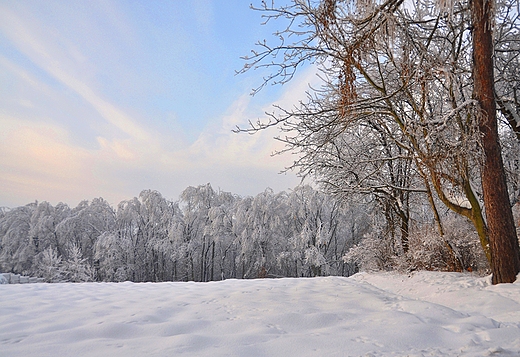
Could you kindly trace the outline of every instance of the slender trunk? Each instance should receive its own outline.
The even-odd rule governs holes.
[[[492,266],[492,255],[490,245],[490,241],[488,228],[484,219],[482,208],[479,201],[476,196],[471,186],[470,182],[466,180],[463,185],[463,189],[466,197],[470,203],[471,207],[471,215],[470,219],[473,223],[476,229],[480,242],[490,266]]]
[[[204,235],[203,240],[203,241],[201,253],[201,257],[200,259],[201,261],[200,266],[201,264],[200,277],[200,282],[204,282],[205,281],[204,279],[206,271],[205,256],[206,256],[205,252],[206,238]]]
[[[472,9],[473,35],[474,77],[475,85],[474,94],[482,112],[479,119],[479,129],[482,135],[482,145],[485,157],[484,166],[482,172],[482,184],[488,229],[490,246],[493,278],[492,279],[493,284],[514,282],[520,269],[518,241],[508,195],[506,182],[498,135],[494,90],[492,24],[492,0],[473,0]]]
[[[236,252],[237,251],[233,250],[232,271],[232,273],[231,277],[236,279],[237,275],[237,267]]]
[[[400,226],[401,236],[401,242],[402,248],[404,253],[407,253],[409,249],[409,222],[410,218],[408,212],[404,212],[400,209],[399,214],[401,222]]]
[[[195,277],[194,264],[193,256],[190,254],[189,259],[189,266],[191,273],[191,280],[194,281],[195,281]]]
[[[213,241],[212,251],[211,262],[210,279],[210,281],[214,281],[214,266],[215,248],[215,242]]]
[[[444,238],[444,230],[440,216],[434,200],[433,194],[430,187],[429,183],[426,177],[421,174],[421,178],[422,177],[424,181],[427,194],[429,203],[434,215],[434,220],[435,220],[439,235]]]

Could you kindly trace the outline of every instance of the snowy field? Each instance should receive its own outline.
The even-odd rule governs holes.
[[[410,276],[393,274],[358,274],[349,278],[334,277],[305,279],[230,280],[210,283],[105,283],[0,285],[0,357],[52,356],[248,356],[520,356],[520,283],[491,286],[490,279],[468,274],[421,272]]]

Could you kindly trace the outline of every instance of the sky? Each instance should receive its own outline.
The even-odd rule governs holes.
[[[252,89],[260,85],[268,72],[257,70],[236,75],[246,62],[240,57],[249,54],[258,40],[273,39],[272,33],[281,25],[275,24],[262,25],[261,13],[249,9],[250,1],[235,0],[145,1],[126,0],[114,1],[28,1],[0,0],[0,207],[15,207],[36,201],[63,202],[75,207],[80,201],[102,197],[112,204],[137,196],[144,189],[158,190],[168,199],[177,199],[184,188],[210,183],[215,188],[244,196],[255,195],[269,187],[276,191],[291,189],[301,181],[295,173],[279,174],[296,158],[290,154],[271,156],[284,145],[273,139],[279,131],[272,130],[253,135],[232,133],[234,126],[247,127],[248,122],[263,118],[275,103],[289,108],[300,100],[315,76],[309,68],[303,68],[291,82],[283,86],[268,86],[255,96],[250,95]]]

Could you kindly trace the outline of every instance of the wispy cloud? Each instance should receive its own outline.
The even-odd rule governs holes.
[[[80,96],[98,112],[102,118],[124,133],[139,141],[149,141],[149,133],[137,123],[116,107],[98,95],[86,81],[81,73],[83,68],[82,63],[87,61],[86,57],[75,48],[62,48],[56,41],[52,41],[53,36],[43,36],[39,30],[45,26],[38,26],[33,22],[27,21],[8,9],[2,9],[0,17],[1,28],[10,38],[13,43],[36,65],[47,72],[47,74]]]
[[[246,126],[249,120],[256,121],[270,106],[261,106],[246,93],[237,96],[224,113],[214,117],[192,141],[186,140],[174,113],[167,116],[171,122],[158,126],[149,119],[149,113],[122,104],[104,91],[98,80],[100,70],[90,54],[48,24],[26,14],[23,8],[16,10],[0,4],[0,32],[26,58],[20,64],[0,53],[0,69],[5,70],[16,89],[10,97],[1,100],[14,102],[0,111],[0,174],[0,205],[20,205],[34,200],[65,201],[73,205],[81,200],[101,196],[114,204],[138,194],[141,189],[155,188],[174,199],[187,185],[196,185],[211,182],[214,186],[241,194],[254,194],[269,186],[279,190],[294,186],[299,180],[293,175],[277,176],[277,173],[293,162],[290,156],[271,157],[272,153],[282,148],[282,144],[272,139],[278,132],[271,130],[252,135],[231,133],[235,125]],[[303,96],[312,74],[311,70],[287,86],[277,103],[289,108]],[[106,12],[114,18],[113,26],[132,45],[134,30],[123,16],[117,16],[118,9],[107,7]],[[212,10],[197,2],[200,7],[197,12],[200,23],[212,27]],[[89,145],[79,142],[78,137],[87,136],[87,128]]]

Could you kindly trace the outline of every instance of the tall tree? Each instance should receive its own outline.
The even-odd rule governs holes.
[[[479,118],[479,128],[482,135],[482,146],[484,153],[484,162],[482,172],[482,185],[492,259],[493,284],[514,282],[520,270],[519,250],[518,241],[509,199],[504,168],[499,141],[496,108],[494,83],[493,46],[492,30],[494,25],[492,9],[494,4],[493,0],[473,0],[471,9],[473,26],[474,91],[474,95],[479,104],[481,111]]]

